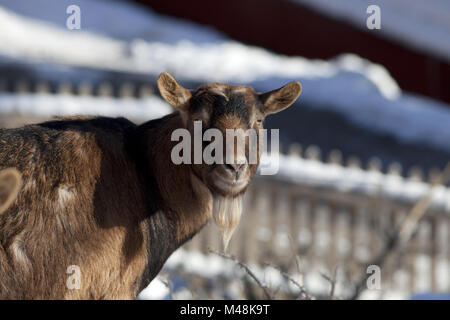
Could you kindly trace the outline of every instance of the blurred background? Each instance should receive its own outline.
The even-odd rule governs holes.
[[[237,260],[248,265],[277,298],[348,298],[360,278],[367,274],[367,265],[382,251],[391,228],[403,222],[414,205],[427,193],[450,159],[450,2],[443,0],[418,1],[412,0],[242,0],[238,1],[90,0],[0,0],[0,127],[13,127],[46,120],[56,116],[76,114],[122,116],[139,123],[173,112],[158,94],[155,81],[160,72],[170,72],[184,87],[193,88],[209,82],[252,85],[257,91],[269,91],[295,79],[303,84],[303,94],[293,107],[268,119],[266,127],[280,129],[280,171],[276,176],[257,176],[248,193],[243,219],[232,241],[230,251]],[[381,260],[381,288],[364,290],[357,298],[369,299],[450,298],[450,191],[445,180],[436,187],[424,216],[417,225],[413,237]],[[160,275],[141,295],[141,299],[200,298],[259,298],[263,291],[234,261],[209,252],[209,248],[220,249],[220,235],[213,225],[208,227],[171,257]],[[379,5],[381,29],[368,29],[368,5]],[[67,9],[72,5],[79,6],[79,28],[73,28],[74,11]]]

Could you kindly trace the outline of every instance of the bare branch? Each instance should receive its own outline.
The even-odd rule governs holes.
[[[285,272],[278,267],[275,266],[268,263],[263,264],[265,265],[275,269],[276,270],[287,280],[293,284],[300,290],[300,295],[298,296],[302,296],[305,299],[310,300],[312,299],[310,295],[307,292],[304,287],[289,274],[286,272]]]
[[[332,278],[325,274],[326,273],[321,273],[321,276],[329,282],[330,282],[331,287],[330,290],[330,299],[333,299],[334,297],[336,282],[337,270],[337,266],[334,270]]]
[[[291,235],[287,236],[289,237],[291,249],[295,263],[299,277],[299,284],[303,289],[303,283],[304,285],[303,278],[303,274],[300,265],[300,258],[298,254],[296,253],[295,248],[295,244],[294,240]]]
[[[415,204],[399,227],[393,230],[389,235],[384,247],[380,252],[367,266],[372,265],[382,266],[385,261],[387,256],[400,244],[401,245],[405,244],[411,237],[415,231],[419,222],[426,213],[431,201],[432,196],[437,186],[446,184],[450,177],[450,162],[448,162],[445,168],[436,180],[434,180],[429,189],[421,199]],[[364,273],[360,280],[355,287],[355,289],[351,299],[357,299],[363,290],[370,275],[365,272]]]
[[[167,279],[164,278],[160,276],[159,279],[168,289],[169,291],[169,296],[171,300],[174,300],[174,296],[173,292],[172,287],[170,284],[169,276],[167,276]]]
[[[236,258],[234,255],[228,254],[214,250],[209,248],[208,251],[224,258],[232,261],[238,265],[256,282],[258,286],[262,289],[265,296],[267,300],[272,300],[272,296],[271,295],[267,289],[267,286],[263,285],[259,279],[256,276],[250,269],[248,266]]]

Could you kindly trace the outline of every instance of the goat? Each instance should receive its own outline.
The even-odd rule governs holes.
[[[0,130],[0,168],[15,167],[22,173],[23,184],[16,200],[0,218],[0,245],[5,254],[0,261],[0,298],[15,299],[135,299],[158,273],[171,253],[195,235],[212,217],[219,225],[228,239],[239,220],[241,208],[241,198],[257,169],[258,163],[250,165],[245,157],[244,162],[228,164],[174,164],[171,160],[171,151],[175,144],[171,139],[172,132],[180,127],[193,132],[194,121],[202,121],[205,127],[221,130],[241,128],[262,128],[265,116],[288,108],[300,95],[301,85],[294,81],[279,89],[264,93],[256,93],[251,87],[220,84],[209,84],[192,91],[184,88],[170,74],[162,73],[157,82],[162,97],[177,110],[171,114],[138,126],[124,118],[88,117],[79,116],[54,120],[21,128]],[[79,286],[74,288],[66,284],[74,265],[79,269]]]

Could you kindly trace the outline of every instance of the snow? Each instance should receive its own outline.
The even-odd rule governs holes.
[[[60,94],[56,95],[45,93],[39,93],[35,94],[25,93],[16,94],[8,93],[0,93],[0,114],[5,113],[14,113],[28,115],[37,115],[49,117],[56,116],[86,115],[95,116],[100,115],[114,117],[126,117],[133,120],[141,122],[161,117],[173,111],[172,108],[165,102],[161,99],[155,96],[150,96],[144,99],[126,98],[117,99],[110,97],[79,96],[68,94]]]
[[[212,254],[205,255],[197,251],[190,251],[180,248],[172,254],[165,264],[162,273],[174,274],[177,269],[181,268],[189,274],[194,274],[207,279],[214,279],[220,277],[225,277],[229,279],[240,279],[246,275],[245,271],[234,262]],[[270,266],[262,266],[255,264],[246,264],[254,274],[262,283],[270,288],[276,288],[282,286],[285,281],[283,277],[278,270]],[[153,280],[147,288],[140,293],[138,299],[159,299],[168,298],[169,292],[167,286],[163,283],[166,281],[162,275],[160,275]],[[308,282],[305,284],[307,291],[316,294],[325,294],[328,289],[329,284],[319,273],[307,275]],[[226,290],[222,295],[238,298],[240,297],[235,286],[238,284],[232,281],[231,285],[220,290]],[[293,279],[300,279],[300,274],[294,273],[290,275]],[[176,298],[179,298],[179,293],[175,292]],[[185,294],[183,298],[189,298]],[[295,286],[293,290],[298,290]]]
[[[33,0],[33,5],[27,0],[0,0],[0,6],[19,15],[17,22],[21,25],[25,22],[19,16],[30,18],[25,20],[32,22],[29,27],[38,27],[47,25],[51,27],[56,27],[73,35],[89,30],[89,33],[104,35],[117,40],[131,40],[139,38],[151,41],[170,43],[176,43],[183,39],[198,43],[218,41],[224,38],[221,33],[190,22],[157,14],[152,11],[128,1],[118,0],[113,1],[107,0]],[[65,9],[70,5],[78,5],[81,10],[81,30],[70,31],[66,29],[66,20],[68,16]],[[27,36],[18,32],[14,35]],[[11,21],[7,20],[5,25],[6,27]],[[45,10],[37,10],[37,8],[45,8]]]
[[[249,46],[230,40],[210,28],[158,15],[149,10],[122,1],[63,1],[35,0],[36,6],[45,6],[47,10],[33,10],[28,1],[23,0],[9,1],[2,0],[0,10],[0,20],[2,24],[0,31],[0,61],[21,61],[29,67],[42,71],[42,65],[46,66],[46,74],[51,74],[52,67],[56,72],[63,64],[69,71],[73,67],[88,67],[100,71],[112,70],[156,76],[163,71],[169,71],[181,81],[242,83],[255,86],[259,90],[270,90],[292,80],[302,81],[303,91],[300,101],[312,107],[335,111],[343,115],[353,123],[379,134],[392,136],[403,142],[424,144],[450,152],[450,109],[448,105],[433,100],[403,92],[384,68],[354,55],[347,54],[328,61],[282,56],[260,48]],[[82,30],[65,29],[65,4],[80,4],[82,15]],[[82,76],[79,72],[73,71],[74,78]],[[100,19],[98,12],[102,12]]]
[[[367,32],[375,32],[421,51],[430,52],[445,59],[450,62],[450,43],[449,39],[450,29],[450,2],[447,0],[430,0],[426,1],[408,0],[347,0],[343,1],[323,0],[291,0],[291,1],[303,4],[325,14],[347,21]],[[369,5],[379,5],[381,14],[381,29],[373,31],[367,29],[366,22],[368,15],[366,11]]]
[[[278,154],[264,154],[261,159],[261,163],[267,163],[278,164],[279,170],[275,178],[316,188],[370,196],[377,196],[392,200],[414,204],[423,197],[430,189],[430,185],[426,182],[414,180],[391,174],[386,174],[376,171],[369,171],[356,167],[346,167],[336,164],[325,163],[315,160],[302,158],[297,156]],[[433,192],[430,203],[430,207],[434,209],[439,209],[450,212],[450,189],[442,185],[438,185]]]
[[[221,298],[228,296],[236,299],[241,298],[238,287],[242,277],[248,276],[236,263],[213,254],[203,254],[197,251],[190,251],[180,248],[172,254],[164,266],[163,270],[137,298],[142,299],[170,299],[170,292],[166,284],[178,282],[179,270],[184,270],[185,274],[196,275],[212,281],[220,277],[224,277],[231,280],[230,286],[217,288],[223,292]],[[395,299],[406,299],[410,297],[409,282],[409,273],[404,269],[399,269],[394,272],[392,281],[382,280],[381,289],[366,289],[361,295],[360,299],[384,299],[388,300]],[[313,268],[306,270],[305,274],[301,275],[295,272],[290,273],[291,278],[304,283],[304,287],[312,297],[321,295],[328,296],[331,284],[322,275],[326,267],[317,263]],[[270,288],[282,287],[285,280],[279,271],[270,266],[262,266],[254,264],[246,264],[262,283]],[[414,267],[416,285],[414,293],[429,292],[430,257],[423,255],[416,258],[414,262]],[[352,293],[345,284],[343,270],[338,269],[336,280],[336,286],[335,297],[342,299]],[[445,283],[449,281],[450,264],[443,259],[438,265],[437,271],[442,277],[441,292],[447,288]],[[188,293],[184,285],[172,285],[172,298],[179,299],[193,299],[192,291]],[[296,287],[292,287],[295,293]]]
[[[170,292],[169,289],[165,283],[158,277],[157,277],[140,293],[138,299],[141,300],[160,300],[164,299],[169,296]]]

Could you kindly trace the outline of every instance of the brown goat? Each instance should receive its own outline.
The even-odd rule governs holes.
[[[17,299],[134,299],[157,274],[171,253],[192,237],[213,217],[229,238],[240,217],[240,199],[259,164],[249,164],[247,160],[230,164],[174,164],[171,159],[171,151],[176,144],[171,138],[173,130],[184,128],[192,132],[194,120],[202,121],[203,126],[220,130],[242,128],[261,128],[266,115],[277,112],[290,106],[300,94],[301,88],[299,82],[292,82],[281,88],[264,94],[255,93],[251,87],[210,84],[193,91],[183,88],[166,72],[158,77],[158,85],[162,95],[177,111],[165,117],[138,126],[123,118],[87,117],[66,118],[16,129],[0,130],[0,168],[15,167],[22,173],[23,184],[16,200],[0,217],[0,248],[4,254],[0,258],[0,298]],[[75,265],[79,271],[79,286],[73,288],[67,283]]]

